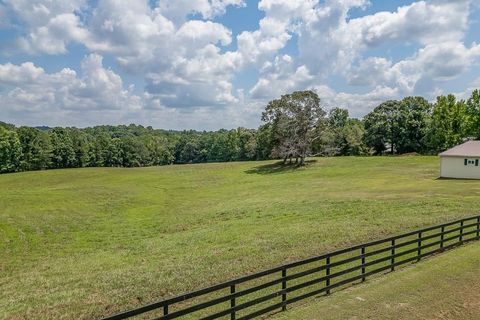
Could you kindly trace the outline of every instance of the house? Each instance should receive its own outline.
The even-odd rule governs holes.
[[[468,141],[464,143],[447,150],[439,154],[441,163],[440,168],[440,176],[444,178],[480,179],[480,141]]]

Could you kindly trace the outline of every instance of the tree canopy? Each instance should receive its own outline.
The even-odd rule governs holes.
[[[281,98],[270,101],[262,115],[262,120],[272,126],[275,143],[272,155],[283,158],[285,163],[288,158],[295,158],[297,163],[300,158],[300,165],[303,165],[306,157],[311,148],[312,142],[320,137],[322,124],[326,113],[320,105],[320,99],[316,93],[312,91],[297,91],[290,94],[283,95]]]
[[[263,124],[257,129],[238,128],[229,130],[208,131],[178,131],[155,129],[138,125],[98,126],[81,129],[77,128],[19,127],[0,121],[0,173],[58,168],[89,167],[128,167],[222,161],[233,161],[275,159],[294,159],[302,165],[308,155],[327,156],[418,153],[435,154],[468,139],[480,139],[480,91],[475,89],[467,100],[459,100],[453,95],[439,96],[433,104],[421,97],[407,97],[401,100],[391,100],[381,103],[362,119],[351,118],[347,109],[334,107],[327,114],[321,105],[320,97],[314,91],[296,91],[269,102],[262,115]]]

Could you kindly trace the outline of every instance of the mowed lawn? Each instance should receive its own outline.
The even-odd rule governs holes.
[[[295,305],[285,312],[272,317],[272,320],[292,320],[296,319],[311,320],[374,319],[410,320],[421,319],[472,319],[480,319],[480,279],[479,275],[480,265],[480,243],[472,243],[454,250],[446,252],[390,274],[379,277],[362,284],[328,296],[305,301],[303,305]]]
[[[478,213],[480,206],[480,182],[465,180],[438,180],[439,162],[437,157],[344,157],[312,159],[306,168],[294,170],[276,166],[273,161],[184,165],[132,169],[118,168],[92,168],[43,171],[0,175],[0,319],[90,319],[106,315],[286,262],[311,256],[333,249]]]

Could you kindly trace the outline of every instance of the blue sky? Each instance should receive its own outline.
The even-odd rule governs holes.
[[[461,0],[456,1],[434,0],[427,1],[307,0],[300,1],[280,0],[162,0],[158,1],[74,0],[57,1],[45,0],[0,0],[0,120],[20,125],[79,126],[137,123],[165,129],[210,129],[259,126],[261,112],[268,101],[293,90],[317,90],[325,109],[337,106],[349,109],[351,116],[362,117],[382,101],[412,95],[421,95],[432,101],[440,94],[454,93],[460,98],[466,98],[474,88],[480,88],[480,6],[475,1]]]

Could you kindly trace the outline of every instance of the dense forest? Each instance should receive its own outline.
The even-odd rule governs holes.
[[[155,129],[138,125],[99,126],[88,128],[76,128],[20,127],[0,122],[0,173],[57,168],[94,167],[134,167],[183,163],[253,160],[294,157],[315,156],[337,156],[399,154],[408,153],[435,154],[467,139],[480,139],[480,90],[475,90],[467,100],[459,100],[453,95],[439,96],[433,104],[420,97],[407,97],[402,100],[392,100],[382,103],[362,119],[350,118],[347,109],[333,108],[327,113],[321,106],[320,99],[314,92],[308,91],[294,93],[270,102],[262,116],[263,124],[257,129],[241,128],[211,132],[203,131],[171,131]],[[285,119],[297,119],[298,121],[285,121]],[[298,155],[293,154],[293,145]]]

